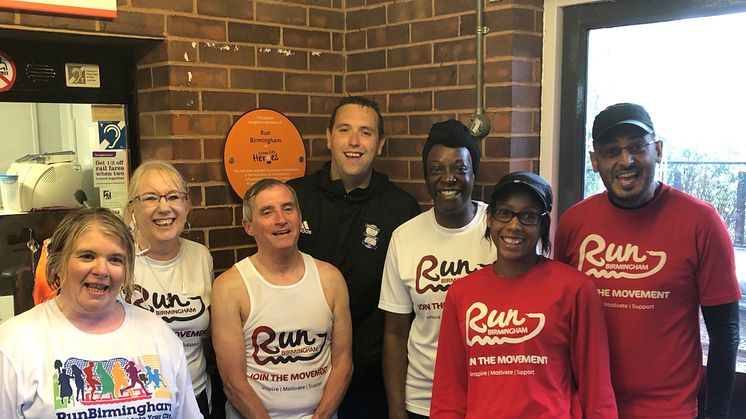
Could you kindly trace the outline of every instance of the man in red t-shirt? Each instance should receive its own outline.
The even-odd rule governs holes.
[[[739,338],[738,301],[741,297],[736,278],[732,243],[721,218],[712,206],[655,180],[656,164],[662,160],[662,141],[656,140],[651,118],[642,106],[621,102],[607,108],[595,117],[592,134],[594,151],[589,152],[594,171],[598,172],[607,190],[578,203],[563,214],[556,234],[554,253],[556,259],[575,267],[593,279],[603,302],[609,337],[611,372],[620,418],[664,417],[669,418],[694,418],[697,414],[697,395],[702,361],[698,316],[701,307],[710,340],[707,370],[707,418],[727,418],[735,374],[734,369]]]

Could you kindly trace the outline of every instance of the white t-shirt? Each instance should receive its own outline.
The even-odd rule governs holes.
[[[192,388],[183,348],[179,340],[163,321],[151,314],[120,301],[125,310],[125,317],[121,326],[113,332],[100,334],[88,334],[75,327],[60,311],[55,300],[50,300],[18,316],[12,318],[0,326],[0,415],[3,419],[18,418],[56,418],[101,417],[143,419],[151,415],[158,415],[162,418],[202,418]]]
[[[161,261],[142,255],[136,257],[134,268],[134,277],[135,289],[130,300],[133,305],[152,312],[165,321],[182,341],[189,366],[194,394],[200,394],[208,386],[208,379],[202,339],[206,337],[210,322],[209,308],[213,275],[213,259],[208,249],[201,244],[181,238],[179,255],[168,261]]]
[[[487,205],[477,201],[477,212],[471,222],[462,228],[454,229],[444,228],[437,223],[433,208],[401,225],[393,232],[385,263],[379,308],[389,312],[403,314],[415,312],[415,318],[410,329],[408,343],[408,363],[406,385],[406,407],[408,411],[427,416],[429,412],[433,377],[441,315],[447,289],[452,282],[494,262],[497,253],[489,238],[483,238],[487,227],[485,214]]]

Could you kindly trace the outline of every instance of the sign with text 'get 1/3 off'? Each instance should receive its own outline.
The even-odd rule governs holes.
[[[284,181],[305,175],[306,156],[301,135],[292,122],[282,113],[268,109],[255,109],[244,114],[234,123],[228,134],[224,151],[224,165],[228,179],[234,191],[241,197],[257,181],[264,178],[274,178]]]

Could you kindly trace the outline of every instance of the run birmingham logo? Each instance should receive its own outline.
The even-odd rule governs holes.
[[[139,296],[131,303],[138,307],[152,312],[163,319],[167,324],[176,321],[186,322],[197,318],[203,315],[206,310],[206,306],[201,296],[185,297],[185,301],[182,301],[182,296],[170,293],[164,294],[153,291],[152,294],[145,288],[138,284],[134,284],[134,293]]]
[[[417,266],[415,280],[417,294],[423,294],[428,291],[446,291],[454,281],[473,272],[487,265],[477,264],[477,267],[472,267],[469,261],[460,259],[453,261],[444,260],[440,262],[435,255],[424,255]]]
[[[307,220],[303,220],[305,221],[302,221],[300,232],[303,234],[308,234],[308,235],[312,234],[312,232],[309,225]]]
[[[662,270],[665,265],[667,258],[666,252],[650,250],[646,251],[642,254],[638,246],[628,243],[624,245],[606,242],[604,238],[596,234],[590,234],[582,242],[579,251],[578,269],[586,274],[595,278],[632,279],[642,279],[653,275]]]
[[[475,302],[466,310],[466,343],[470,346],[477,344],[483,346],[487,345],[518,344],[529,340],[537,336],[542,330],[545,324],[545,315],[541,313],[526,313],[522,315],[519,310],[510,308],[504,311],[494,310],[489,310],[486,304],[479,302]]]
[[[257,326],[252,333],[253,358],[258,365],[264,365],[271,362],[273,365],[309,361],[318,357],[322,352],[327,340],[328,333],[317,333],[314,337],[310,337],[307,330],[285,331],[277,333],[275,330],[268,326]]]

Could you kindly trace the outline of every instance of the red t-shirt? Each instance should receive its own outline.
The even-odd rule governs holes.
[[[612,205],[606,192],[591,197],[575,205],[563,215],[556,234],[554,253],[556,259],[572,266],[594,279],[605,309],[609,338],[612,378],[621,417],[694,417],[697,413],[697,393],[702,362],[698,317],[699,305],[710,306],[732,303],[740,299],[731,240],[719,215],[712,206],[663,184],[654,199],[642,208],[625,210]]]
[[[497,277],[489,266],[465,277],[450,286],[445,302],[439,337],[430,418],[617,418],[617,411],[610,379],[607,337],[600,300],[592,282],[571,268],[557,262],[542,258],[536,266],[523,275],[507,278]]]

